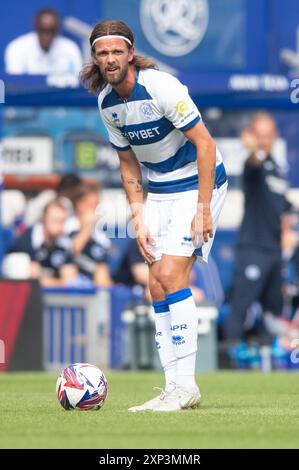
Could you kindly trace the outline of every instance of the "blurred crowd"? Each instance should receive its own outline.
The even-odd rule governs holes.
[[[55,190],[45,190],[28,200],[21,203],[23,195],[17,191],[4,191],[3,203],[19,209],[13,215],[13,211],[9,209],[9,224],[11,231],[11,239],[8,245],[8,252],[4,262],[4,274],[9,277],[16,277],[15,263],[19,263],[21,276],[39,279],[43,287],[70,287],[79,288],[91,286],[104,287],[120,284],[136,290],[146,301],[150,302],[148,287],[148,268],[140,253],[135,238],[126,238],[121,246],[116,239],[109,239],[106,234],[105,227],[101,228],[97,225],[98,209],[101,203],[101,188],[94,180],[84,181],[75,174],[67,174],[62,177]],[[220,282],[218,279],[218,292],[211,293],[205,288],[200,269],[195,268],[190,281],[195,299],[199,302],[208,296],[220,304],[223,296]]]
[[[299,337],[299,311],[298,307],[299,291],[299,238],[298,207],[292,204],[289,198],[287,162],[283,166],[281,158],[277,159],[274,148],[278,135],[277,124],[270,114],[262,112],[255,115],[241,136],[244,145],[248,151],[248,156],[245,162],[242,178],[242,186],[244,197],[244,214],[238,233],[235,255],[235,270],[228,298],[230,310],[225,327],[225,348],[235,365],[240,368],[270,368],[271,358],[276,368],[296,368],[299,361],[291,359],[292,350],[296,347],[294,340]]]

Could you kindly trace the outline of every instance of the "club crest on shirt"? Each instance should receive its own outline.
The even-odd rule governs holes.
[[[117,113],[115,112],[113,112],[112,115],[113,120],[117,127],[121,126],[120,125],[120,120]]]
[[[153,111],[151,105],[148,103],[143,103],[140,108],[143,115],[147,118],[151,118],[153,115]]]

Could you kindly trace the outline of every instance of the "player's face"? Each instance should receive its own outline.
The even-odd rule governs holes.
[[[114,39],[102,39],[95,43],[94,62],[100,69],[100,71],[106,82],[110,83],[113,86],[117,86],[124,80],[127,75],[129,64],[132,60],[134,56],[134,49],[132,48],[128,49],[126,42],[123,40],[118,38]]]
[[[264,150],[267,154],[271,153],[274,142],[277,137],[277,134],[275,122],[270,119],[257,119],[252,125],[251,129],[255,136],[256,137],[259,149]]]
[[[48,209],[44,217],[44,231],[47,238],[56,239],[62,236],[64,232],[64,228],[67,216],[67,211],[59,207],[52,206]]]

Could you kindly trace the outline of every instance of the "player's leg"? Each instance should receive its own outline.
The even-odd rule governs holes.
[[[160,266],[164,242],[166,236],[171,213],[172,201],[166,200],[162,202],[158,200],[148,198],[145,207],[145,222],[149,229],[151,234],[155,241],[155,245],[150,248],[155,258],[155,262],[149,266],[149,288],[155,313],[156,337],[156,342],[161,363],[165,373],[165,388],[167,391],[172,388],[175,381],[176,365],[176,359],[173,348],[170,325],[170,314],[168,305],[165,298],[165,293],[159,281]]]
[[[177,362],[176,384],[187,387],[192,388],[196,387],[195,376],[195,367],[197,344],[198,312],[190,288],[190,274],[195,257],[184,257],[168,255],[163,255],[160,265],[160,281],[166,294],[166,299],[170,311],[172,338],[173,345]]]
[[[169,411],[198,406],[201,397],[195,379],[195,371],[197,344],[198,312],[189,286],[192,266],[196,258],[193,253],[198,254],[203,261],[207,262],[213,239],[195,251],[190,234],[192,220],[196,212],[198,195],[197,191],[188,191],[180,195],[174,202],[171,208],[171,214],[168,232],[163,248],[163,253],[160,266],[159,280],[165,292],[170,311],[173,343],[177,360],[177,366],[176,389],[156,411]],[[214,190],[211,203],[211,211],[213,220],[214,234],[216,230],[219,215],[224,202],[227,184],[221,188]]]
[[[171,203],[169,201],[165,201],[162,206],[159,201],[148,199],[145,206],[145,222],[149,229],[151,234],[155,241],[155,245],[151,247],[152,252],[156,260],[149,268],[149,288],[153,303],[155,313],[156,343],[161,363],[165,376],[165,388],[159,396],[138,406],[131,407],[129,411],[135,412],[153,409],[157,402],[173,389],[175,385],[176,369],[176,358],[174,353],[172,341],[169,308],[165,298],[165,293],[160,284],[158,278],[163,240],[167,231],[167,227],[169,214],[168,214]]]
[[[169,391],[173,389],[176,381],[176,356],[174,351],[174,347],[172,343],[172,336],[169,306],[165,297],[165,293],[159,280],[161,260],[159,260],[151,265],[149,268],[149,287],[153,303],[153,307],[155,312],[156,344],[160,359],[165,375],[165,390]]]
[[[176,359],[176,389],[166,397],[158,406],[154,411],[171,411],[198,406],[201,397],[195,379],[195,369],[197,346],[197,339],[198,317],[197,309],[189,287],[190,281],[190,274],[195,257],[184,257],[168,255],[163,255],[160,265],[160,270],[159,279],[164,291],[166,292],[166,299],[170,312],[170,316],[173,347]]]
[[[172,341],[172,337],[169,307],[165,297],[165,293],[158,279],[161,261],[160,260],[153,263],[149,268],[149,287],[153,303],[153,307],[155,312],[156,344],[160,360],[165,376],[165,387],[159,395],[141,405],[131,407],[128,411],[136,412],[152,410],[159,406],[160,402],[164,401],[165,397],[175,389],[176,383],[176,357]]]
[[[162,402],[155,411],[166,411],[177,410],[198,404],[200,400],[200,395],[195,380],[195,367],[197,344],[197,333],[198,319],[197,310],[189,286],[192,266],[196,258],[193,256],[194,248],[190,235],[192,218],[196,212],[197,198],[197,191],[182,193],[174,200],[171,209],[170,219],[163,247],[158,279],[166,295],[167,302],[170,312],[170,318],[172,333],[172,341],[177,363],[176,384],[176,390]]]

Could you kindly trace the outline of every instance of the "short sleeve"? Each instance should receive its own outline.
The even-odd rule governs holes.
[[[120,130],[110,122],[108,120],[100,108],[100,115],[108,133],[110,143],[114,149],[124,151],[128,150],[131,148],[129,143],[127,139],[123,136]]]
[[[161,99],[162,107],[165,117],[178,129],[183,130],[181,131],[187,130],[194,126],[197,122],[201,120],[201,116],[199,111],[195,104],[189,95],[188,88],[177,79],[170,75],[166,75],[166,79],[161,88]]]

